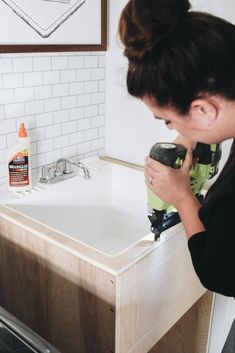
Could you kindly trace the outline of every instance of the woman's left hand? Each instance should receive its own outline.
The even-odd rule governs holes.
[[[149,189],[151,189],[159,198],[173,206],[177,209],[180,203],[188,197],[186,196],[193,195],[193,193],[190,184],[190,178],[189,173],[192,163],[192,150],[188,149],[185,159],[181,168],[179,169],[174,169],[170,167],[166,166],[161,163],[156,161],[149,157],[146,158],[146,163],[144,169],[146,179],[146,183]]]

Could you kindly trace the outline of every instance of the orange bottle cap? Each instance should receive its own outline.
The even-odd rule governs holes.
[[[21,137],[27,137],[27,131],[26,131],[24,123],[21,123],[20,126],[20,128],[18,132],[18,136]]]

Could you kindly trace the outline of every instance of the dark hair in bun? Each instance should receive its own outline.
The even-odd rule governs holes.
[[[129,0],[121,15],[119,23],[119,34],[124,46],[124,55],[129,59],[129,66],[127,78],[128,92],[135,97],[142,98],[146,95],[155,99],[156,103],[161,106],[172,106],[183,114],[187,113],[193,100],[207,93],[220,95],[230,99],[235,99],[235,26],[224,20],[209,14],[190,11],[190,4],[188,0]]]
[[[127,57],[132,59],[142,57],[149,51],[151,51],[158,43],[169,35],[174,32],[175,28],[180,25],[190,8],[190,3],[186,0],[178,1],[180,0],[133,0],[128,3],[123,11],[120,21],[119,30],[120,36],[126,48],[124,53]]]

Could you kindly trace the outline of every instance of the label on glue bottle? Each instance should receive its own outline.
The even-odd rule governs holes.
[[[25,149],[15,155],[8,165],[9,171],[8,169],[9,175],[9,186],[12,187],[21,187],[28,186],[29,184],[29,154],[27,149]]]

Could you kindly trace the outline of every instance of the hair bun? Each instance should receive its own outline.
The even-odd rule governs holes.
[[[125,54],[129,59],[140,58],[146,55],[150,51],[162,40],[174,32],[180,24],[187,14],[191,6],[188,0],[129,0],[121,15],[119,26],[119,31],[121,39],[126,47]]]

